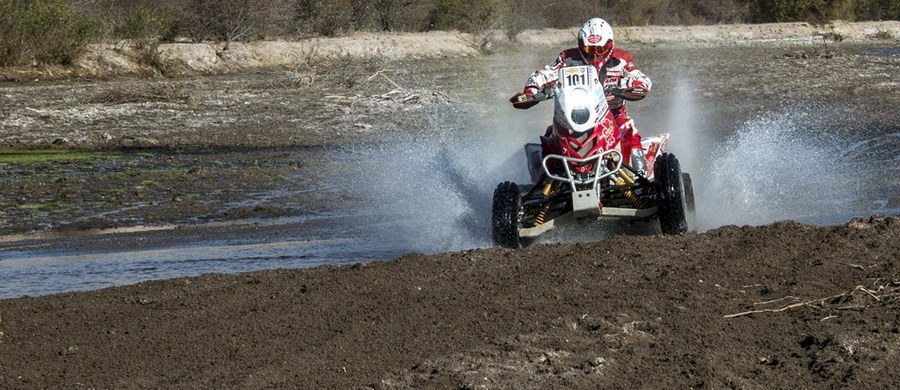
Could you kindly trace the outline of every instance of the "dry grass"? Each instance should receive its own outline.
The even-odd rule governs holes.
[[[161,84],[152,86],[146,89],[124,88],[103,92],[91,97],[88,101],[91,103],[102,104],[125,104],[155,102],[167,102],[187,104],[191,99],[190,93],[183,87],[171,84]]]

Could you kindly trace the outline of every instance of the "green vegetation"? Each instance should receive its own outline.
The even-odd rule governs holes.
[[[87,43],[96,38],[94,23],[91,19],[78,16],[66,0],[36,0],[32,1],[16,0],[0,0],[0,66],[32,64],[52,64],[69,65],[83,53]]]
[[[154,188],[158,188],[161,187],[159,183],[153,180],[148,179],[142,181],[139,186],[145,188],[150,187]]]
[[[54,161],[91,160],[113,158],[119,156],[119,154],[107,152],[62,150],[48,149],[46,150],[0,150],[0,163],[12,164]]]
[[[146,49],[144,61],[153,65],[156,44],[180,37],[224,42],[225,51],[233,41],[248,41],[271,38],[295,38],[342,35],[358,31],[404,31],[457,30],[479,34],[497,30],[513,34],[528,28],[571,28],[594,16],[603,17],[615,25],[677,25],[731,23],[755,23],[801,21],[820,23],[838,19],[849,21],[900,19],[900,1],[894,0],[632,0],[627,2],[607,0],[96,0],[0,0],[0,66],[68,65],[84,52],[87,43],[128,39]]]

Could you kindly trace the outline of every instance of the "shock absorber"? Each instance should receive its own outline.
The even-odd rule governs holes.
[[[635,195],[633,190],[627,186],[635,183],[634,179],[622,170],[618,172],[618,177],[615,183],[618,189],[622,192],[625,197],[634,207],[639,208],[643,208],[646,206],[646,202]]]
[[[546,216],[549,211],[552,203],[548,200],[540,208],[534,219],[534,227],[538,227],[544,224]],[[554,181],[550,180],[543,189],[542,193],[545,197],[549,199],[552,195],[556,195],[553,187]]]

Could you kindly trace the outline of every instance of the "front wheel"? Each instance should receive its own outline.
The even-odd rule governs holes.
[[[519,188],[515,183],[509,182],[502,182],[496,188],[493,195],[492,218],[492,236],[494,243],[502,247],[511,248],[521,248],[519,232],[519,227],[521,223],[521,215],[522,209],[521,194]]]
[[[685,191],[679,162],[673,154],[664,152],[656,161],[654,165],[654,174],[656,182],[658,215],[661,229],[663,234],[678,234],[685,233],[688,229],[686,218]]]

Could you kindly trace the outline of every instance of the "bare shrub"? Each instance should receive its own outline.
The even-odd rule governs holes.
[[[319,90],[335,87],[351,89],[369,80],[371,76],[382,70],[383,60],[379,57],[375,56],[360,58],[347,55],[337,58],[327,58],[319,55],[318,48],[315,47],[299,56],[297,63],[291,71],[287,72],[287,77],[284,84],[306,89]]]
[[[140,39],[153,41],[174,39],[177,32],[177,15],[182,14],[185,7],[182,2],[169,0],[73,0],[72,4],[80,13],[87,16],[96,21],[103,36],[112,39]]]
[[[411,0],[352,0],[353,9],[352,20],[353,27],[357,30],[402,31],[422,31],[426,26],[429,14],[433,6],[430,2]]]
[[[352,0],[296,0],[295,4],[296,14],[296,19],[301,33],[327,36],[334,36],[349,32],[354,30],[353,20],[354,14],[354,9]]]
[[[175,38],[176,25],[174,16],[164,10],[153,9],[144,7],[138,7],[125,14],[120,23],[117,24],[113,30],[113,35],[118,38],[131,39],[154,40],[165,40],[169,41]]]
[[[683,1],[685,9],[693,15],[699,18],[696,24],[702,23],[708,24],[719,23],[738,23],[746,20],[749,15],[749,6],[746,1],[736,0],[701,0],[699,1]],[[681,21],[687,24],[695,24],[686,19]]]
[[[431,12],[429,27],[438,30],[456,30],[475,33],[492,28],[496,28],[501,15],[502,3],[496,0],[435,0],[435,7]]]
[[[225,42],[224,50],[228,50],[230,42],[260,39],[269,36],[276,36],[282,34],[290,19],[292,8],[288,0],[192,0],[181,23],[182,27],[194,40],[205,40],[210,39]]]
[[[818,22],[824,17],[823,13],[827,0],[803,0],[799,1],[775,0],[757,0],[752,4],[753,19],[764,22],[782,22],[803,20],[807,21]]]
[[[755,0],[749,1],[750,15],[749,22],[772,22],[805,21],[816,23],[823,23],[836,19],[840,19],[852,21],[867,20],[891,20],[900,19],[900,3],[895,0],[801,0],[797,1],[779,0]]]
[[[570,28],[574,26],[579,26],[589,19],[595,17],[603,18],[609,21],[615,19],[615,15],[609,3],[615,4],[621,2],[607,1],[555,1],[552,6],[540,13],[551,16],[551,20],[547,27],[556,28]]]

